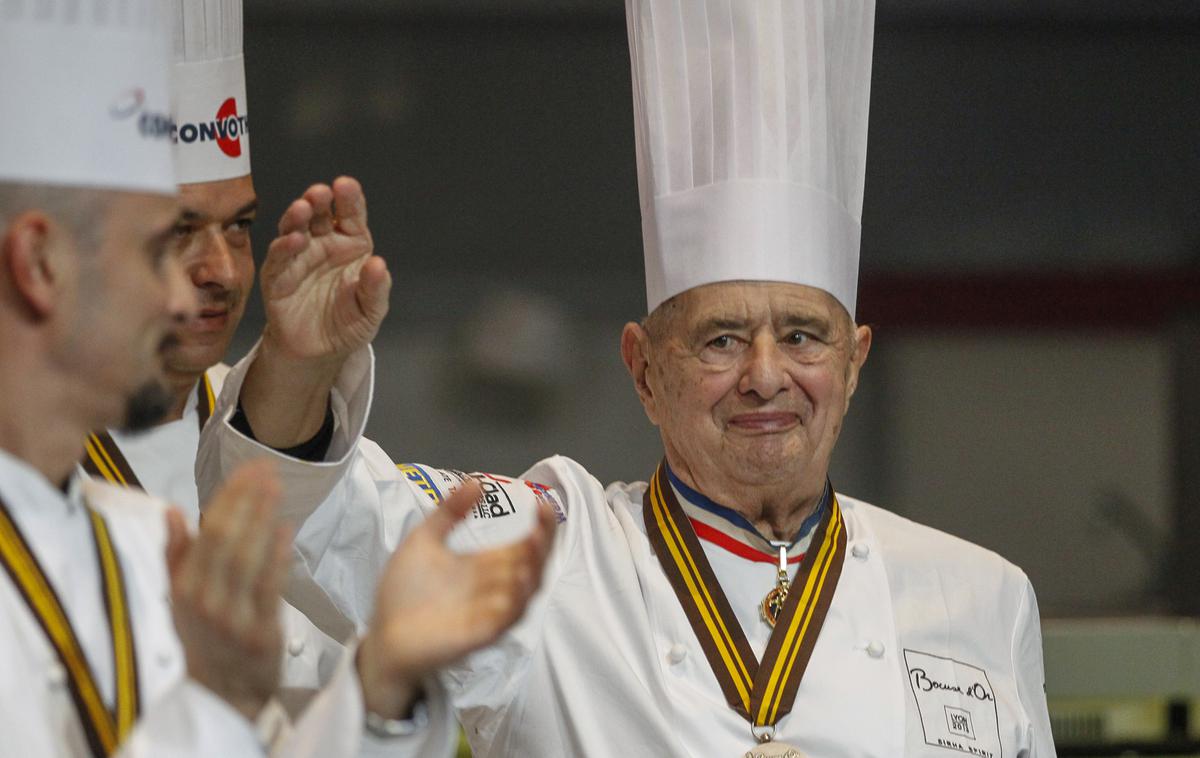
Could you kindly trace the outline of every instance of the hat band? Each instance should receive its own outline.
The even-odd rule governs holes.
[[[152,28],[58,26],[52,23],[0,23],[0,102],[4,110],[3,138],[0,142],[0,181],[40,185],[74,186],[168,194],[177,192],[169,138],[168,50],[166,37]]]
[[[824,289],[839,301],[853,318],[855,312],[861,229],[859,222],[829,195],[808,185],[770,181],[734,181],[718,183],[655,198],[642,212],[648,310],[652,311],[665,300],[693,287],[723,281],[750,280],[790,282]]]
[[[175,122],[174,147],[177,174],[180,184],[208,182],[242,177],[251,173],[248,113],[243,56],[239,54],[228,58],[191,62],[176,62],[173,67],[173,117]]]

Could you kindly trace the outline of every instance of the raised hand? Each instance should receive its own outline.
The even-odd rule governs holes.
[[[349,177],[339,177],[332,185],[314,184],[285,211],[278,225],[279,236],[271,243],[261,274],[261,283],[268,324],[263,336],[290,359],[336,361],[373,340],[387,312],[391,280],[385,261],[376,254],[367,221],[366,200],[359,182]]]
[[[236,471],[205,508],[199,534],[191,536],[178,509],[169,511],[167,555],[175,624],[184,649],[189,676],[224,699],[252,721],[277,688],[281,664],[280,595],[287,568],[291,539],[289,529],[275,520],[280,491],[272,466],[262,461],[247,464]]]
[[[331,185],[314,184],[286,210],[279,223],[279,235],[271,244],[260,275],[267,320],[260,348],[243,384],[241,399],[244,412],[259,442],[280,449],[302,444],[318,432],[324,420],[329,393],[347,357],[373,339],[387,313],[391,279],[384,260],[375,254],[367,222],[366,201],[358,181],[342,176]]]
[[[443,504],[401,543],[385,568],[377,592],[373,619],[360,647],[358,666],[368,708],[380,716],[395,718],[408,708],[420,678],[490,643],[520,618],[537,587],[552,543],[555,521],[549,508],[541,505],[533,531],[520,542],[475,554],[458,554],[446,546],[446,538],[482,495],[479,485],[473,479],[452,493]]]

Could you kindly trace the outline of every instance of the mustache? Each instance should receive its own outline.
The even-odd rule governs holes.
[[[241,293],[235,290],[208,288],[203,288],[198,293],[198,310],[203,310],[218,307],[232,310],[240,303]]]

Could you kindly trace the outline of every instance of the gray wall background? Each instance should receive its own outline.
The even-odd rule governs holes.
[[[375,238],[396,279],[389,319],[377,344],[378,380],[370,432],[396,459],[517,473],[545,454],[564,453],[585,462],[601,480],[645,478],[662,453],[620,366],[616,343],[622,323],[645,315],[628,62],[622,4],[597,0],[341,2],[247,0],[246,52],[255,181],[263,203],[255,245],[264,251],[279,213],[308,184],[351,173],[367,186]],[[1097,271],[1195,273],[1200,267],[1200,10],[1195,3],[1021,2],[879,2],[863,239],[863,276],[979,273],[1020,277],[1055,271],[1086,284]],[[1181,458],[1192,427],[1178,398],[1200,388],[1178,357],[1198,341],[1181,337],[1175,314],[1152,325],[1133,312],[1127,325],[1116,319],[1062,329],[1007,323],[991,328],[876,322],[876,345],[837,455],[833,480],[839,489],[992,547],[1027,569],[1048,615],[1143,612],[1170,608],[1166,571],[1199,464]],[[261,326],[261,312],[250,312],[238,354]]]

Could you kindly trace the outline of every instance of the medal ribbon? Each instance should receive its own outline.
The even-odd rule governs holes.
[[[103,429],[89,435],[85,442],[86,453],[81,463],[86,472],[94,478],[102,479],[116,486],[144,489],[130,465],[109,433]],[[197,391],[197,411],[199,426],[201,430],[215,408],[215,395],[206,371],[202,375]]]
[[[651,544],[680,601],[730,707],[756,726],[772,726],[790,711],[836,589],[846,551],[845,525],[835,495],[814,532],[812,543],[800,565],[761,662],[757,660],[715,576],[691,524],[679,504],[665,474],[665,464],[660,464],[645,493],[643,514]]]
[[[54,649],[67,675],[67,683],[93,756],[100,758],[111,755],[132,730],[140,709],[134,642],[122,572],[104,520],[95,510],[88,509],[101,572],[101,589],[105,603],[113,647],[116,705],[115,714],[106,707],[82,648],[58,597],[12,518],[5,504],[0,499],[0,560]]]

